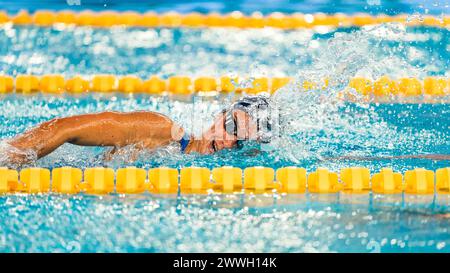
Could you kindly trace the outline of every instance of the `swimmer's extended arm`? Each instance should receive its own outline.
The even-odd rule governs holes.
[[[50,153],[63,144],[68,143],[85,146],[112,146],[119,147],[133,144],[142,145],[142,147],[154,148],[167,144],[173,140],[172,133],[173,128],[175,138],[183,134],[183,130],[175,125],[169,118],[157,113],[141,111],[129,113],[107,112],[52,119],[33,128],[9,141],[9,144],[21,151],[20,153],[12,152],[9,156],[13,163],[22,163],[27,161],[26,156],[21,152],[33,151],[39,159],[40,158]]]

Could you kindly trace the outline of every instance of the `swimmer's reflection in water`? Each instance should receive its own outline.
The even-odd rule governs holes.
[[[45,156],[52,152],[64,143],[68,143],[84,146],[92,146],[113,147],[112,154],[120,150],[120,148],[132,145],[138,150],[151,150],[166,146],[178,141],[181,153],[188,153],[211,154],[221,150],[239,148],[243,141],[251,140],[263,143],[269,142],[278,132],[274,133],[274,122],[269,97],[259,95],[243,97],[229,107],[218,114],[212,126],[199,137],[191,136],[180,126],[164,115],[155,112],[143,111],[126,113],[114,112],[106,112],[80,115],[49,120],[7,141],[9,148],[5,151],[6,155],[1,155],[9,164],[20,165]],[[401,157],[422,158],[437,160],[450,160],[450,155],[413,155]],[[359,158],[342,156],[333,160],[359,159],[364,160],[376,160],[381,158],[363,157]]]

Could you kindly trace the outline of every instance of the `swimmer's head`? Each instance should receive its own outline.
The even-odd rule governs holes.
[[[226,131],[231,134],[239,128],[240,122],[233,117],[233,113],[237,111],[243,111],[249,118],[247,123],[240,125],[245,125],[244,129],[249,130],[256,125],[256,134],[248,134],[248,136],[252,135],[253,137],[246,138],[237,134],[239,140],[244,140],[253,139],[263,143],[269,143],[272,135],[271,108],[269,102],[269,97],[261,95],[255,96],[247,96],[242,98],[233,104],[230,108],[223,111],[226,117]]]
[[[270,117],[270,109],[269,98],[266,96],[259,95],[257,96],[248,96],[240,99],[229,107],[223,110],[216,119],[212,127],[204,133],[200,144],[197,150],[201,153],[212,153],[224,149],[228,149],[238,147],[242,145],[242,141],[249,140],[265,143],[269,142],[271,138],[272,123]]]

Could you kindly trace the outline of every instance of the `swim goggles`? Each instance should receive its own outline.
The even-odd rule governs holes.
[[[238,128],[236,119],[233,114],[232,111],[233,110],[223,110],[222,112],[224,115],[224,127],[227,133],[231,135],[236,137],[238,139],[236,143],[236,147],[239,149],[243,147],[243,140],[240,140],[238,136],[238,131],[237,133]]]

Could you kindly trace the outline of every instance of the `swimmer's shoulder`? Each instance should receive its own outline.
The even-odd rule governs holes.
[[[81,115],[85,118],[101,120],[112,120],[122,122],[145,122],[158,123],[163,124],[172,125],[173,123],[172,119],[167,116],[157,112],[140,110],[140,111],[123,112],[119,111],[107,111],[91,114]]]
[[[163,114],[156,112],[151,111],[147,111],[141,110],[142,111],[124,112],[117,112],[119,113],[123,114],[122,115],[139,117],[152,119],[164,121],[173,122],[171,118]]]
[[[135,123],[137,127],[141,128],[146,133],[141,136],[142,137],[146,136],[150,138],[149,142],[153,142],[156,138],[159,145],[162,145],[161,141],[167,144],[169,142],[174,141],[178,141],[183,138],[185,132],[183,128],[166,115],[157,112],[147,111],[136,111],[134,112],[125,113],[125,115],[131,116]],[[145,145],[148,146],[154,146],[152,145]]]

